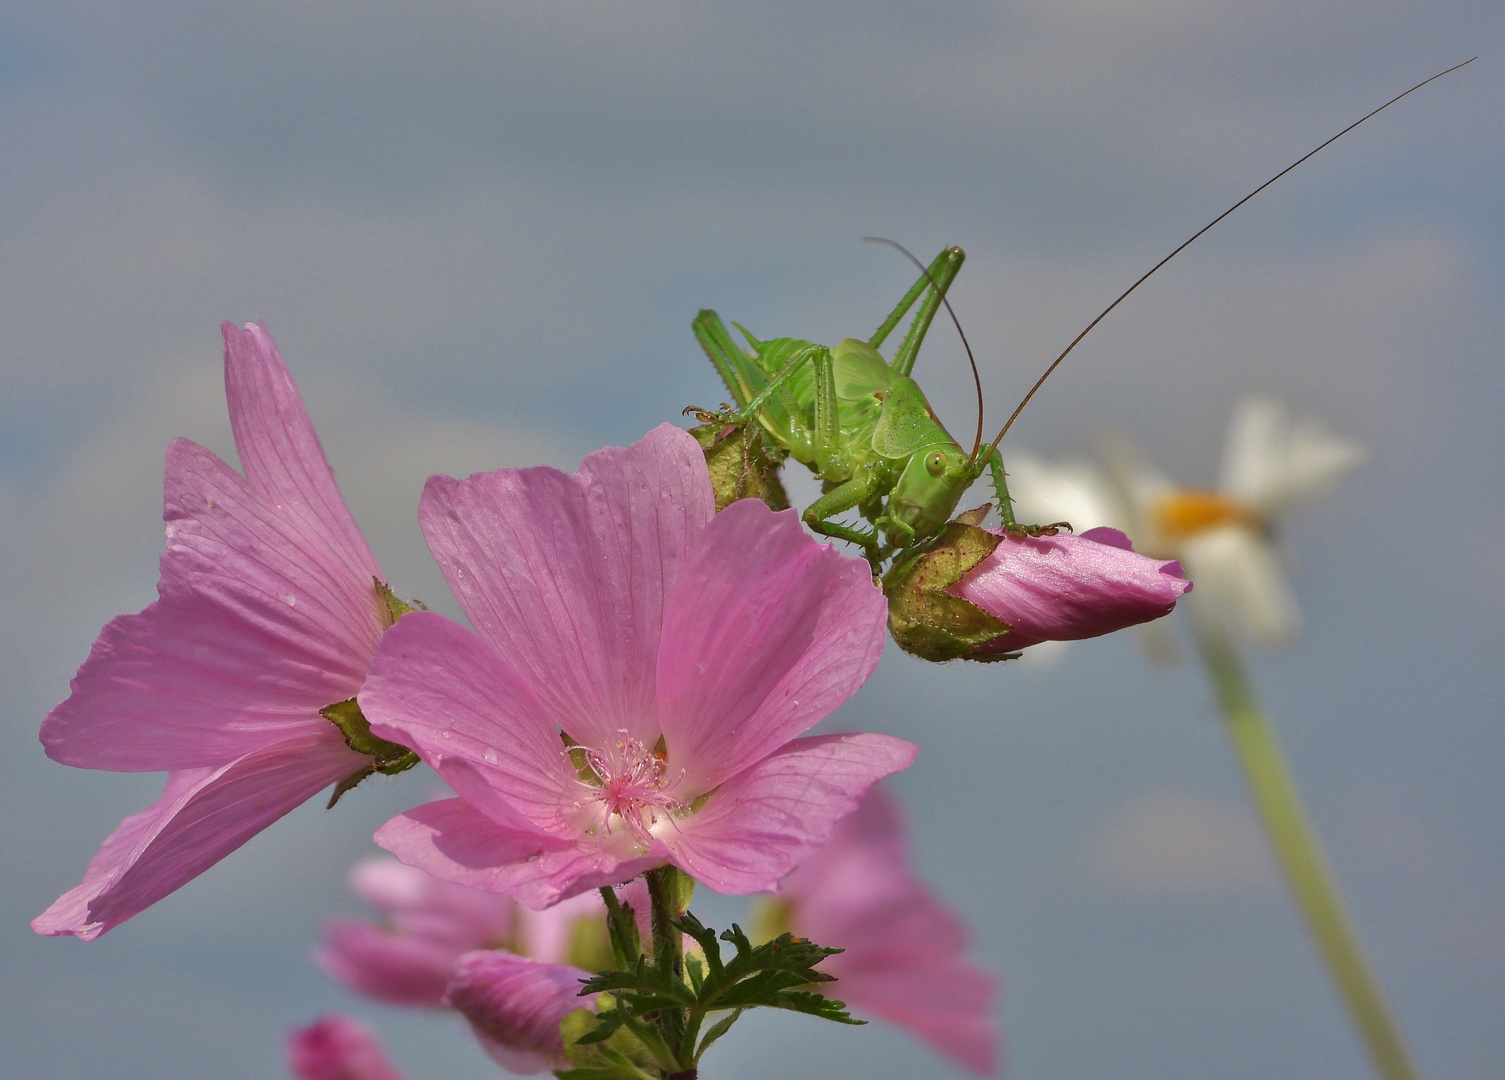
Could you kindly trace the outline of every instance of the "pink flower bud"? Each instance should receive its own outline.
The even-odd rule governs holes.
[[[1177,561],[1152,559],[1135,553],[1126,535],[1112,528],[1095,528],[1079,535],[1017,536],[988,529],[1001,538],[996,548],[946,591],[973,604],[1009,628],[1008,632],[981,645],[974,655],[978,658],[995,656],[1049,640],[1078,640],[1102,635],[1168,615],[1181,595],[1191,588]]]
[[[290,1071],[301,1080],[404,1080],[389,1064],[374,1032],[356,1020],[341,1016],[328,1016],[292,1033],[287,1044]]]
[[[445,1002],[469,1020],[482,1046],[494,1060],[508,1070],[523,1075],[546,1072],[567,1065],[559,1023],[575,1009],[594,1007],[595,996],[580,997],[581,982],[589,973],[569,965],[546,963],[502,951],[481,950],[462,955],[454,966]]]

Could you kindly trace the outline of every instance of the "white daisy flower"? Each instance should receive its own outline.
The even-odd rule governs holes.
[[[1238,403],[1230,420],[1218,488],[1214,491],[1179,487],[1124,441],[1105,447],[1105,469],[1081,462],[1051,463],[1016,455],[1009,462],[1010,490],[1019,520],[1067,521],[1079,530],[1108,524],[1129,534],[1137,551],[1159,558],[1178,558],[1196,587],[1189,599],[1198,616],[1215,619],[1228,629],[1272,646],[1288,643],[1299,626],[1299,613],[1273,533],[1291,511],[1326,492],[1365,458],[1363,449],[1310,418],[1294,418],[1284,404],[1266,397],[1248,397]],[[1169,642],[1147,642],[1154,653],[1162,653]]]

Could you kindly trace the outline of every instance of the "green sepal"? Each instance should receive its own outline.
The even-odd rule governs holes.
[[[954,521],[925,550],[894,567],[884,578],[883,587],[889,602],[889,630],[896,643],[907,653],[936,663],[961,658],[975,658],[976,649],[1009,632],[1010,627],[968,601],[946,591],[993,552],[1002,538],[970,524]]]
[[[606,1007],[599,1015],[583,1007],[564,1016],[560,1026],[566,1057],[573,1069],[556,1072],[556,1076],[601,1077],[639,1077],[645,1074],[654,1076],[655,1060],[651,1052],[624,1022],[625,1018],[607,995],[602,1001]]]
[[[779,477],[779,471],[785,452],[778,448],[770,449],[761,428],[755,425],[735,422],[730,418],[707,413],[702,415],[708,422],[690,429],[704,453],[709,470],[718,513],[733,502],[746,498],[759,498],[775,510],[787,509],[791,505]]]
[[[387,584],[379,579],[373,578],[378,597],[383,606],[387,627],[390,628],[403,615],[416,610],[427,610],[426,606],[420,601],[414,601],[410,604],[398,598]]]
[[[374,736],[355,698],[325,706],[319,713],[336,726],[344,736],[347,745],[356,752],[370,756],[373,761],[338,782],[326,807],[331,809],[342,796],[372,774],[396,775],[416,766],[420,760],[417,754],[408,747]]]

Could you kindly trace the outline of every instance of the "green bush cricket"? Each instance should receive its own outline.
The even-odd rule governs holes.
[[[755,422],[776,462],[786,455],[807,465],[822,482],[822,495],[802,512],[805,523],[816,532],[858,545],[878,573],[887,559],[916,550],[942,532],[969,486],[989,471],[1003,524],[1012,533],[1054,532],[1057,526],[1021,527],[1015,523],[998,446],[1016,418],[1059,364],[1096,325],[1160,268],[1247,201],[1360,124],[1421,87],[1473,61],[1471,59],[1424,80],[1353,123],[1260,185],[1175,248],[1104,309],[1046,369],[992,441],[984,448],[980,383],[977,434],[970,452],[964,450],[935,415],[912,372],[924,338],[946,294],[965,258],[961,248],[948,247],[937,256],[868,340],[848,339],[831,348],[788,336],[762,341],[738,326],[752,351],[743,350],[714,311],[702,310],[693,323],[694,333],[736,403],[735,411],[717,414],[691,408],[705,419],[743,426],[745,439]],[[877,351],[912,308],[916,312],[891,361]],[[842,524],[834,518],[855,508],[871,528]]]

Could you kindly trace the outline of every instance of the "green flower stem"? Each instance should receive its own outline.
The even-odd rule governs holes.
[[[1230,735],[1276,854],[1329,972],[1365,1043],[1379,1075],[1386,1080],[1418,1080],[1418,1072],[1342,902],[1339,889],[1303,806],[1276,733],[1255,701],[1241,663],[1225,633],[1204,624],[1196,629],[1199,648],[1214,683]]]
[[[661,972],[677,980],[683,979],[683,932],[672,923],[684,914],[679,905],[679,871],[671,865],[646,872],[645,877],[650,899],[654,962]],[[686,1018],[682,1010],[675,1009],[661,1011],[656,1018],[657,1025],[669,1049],[684,1066],[692,1056],[693,1048],[685,1046]],[[693,1076],[693,1064],[688,1064],[689,1075]],[[670,1073],[677,1077],[683,1073]]]

